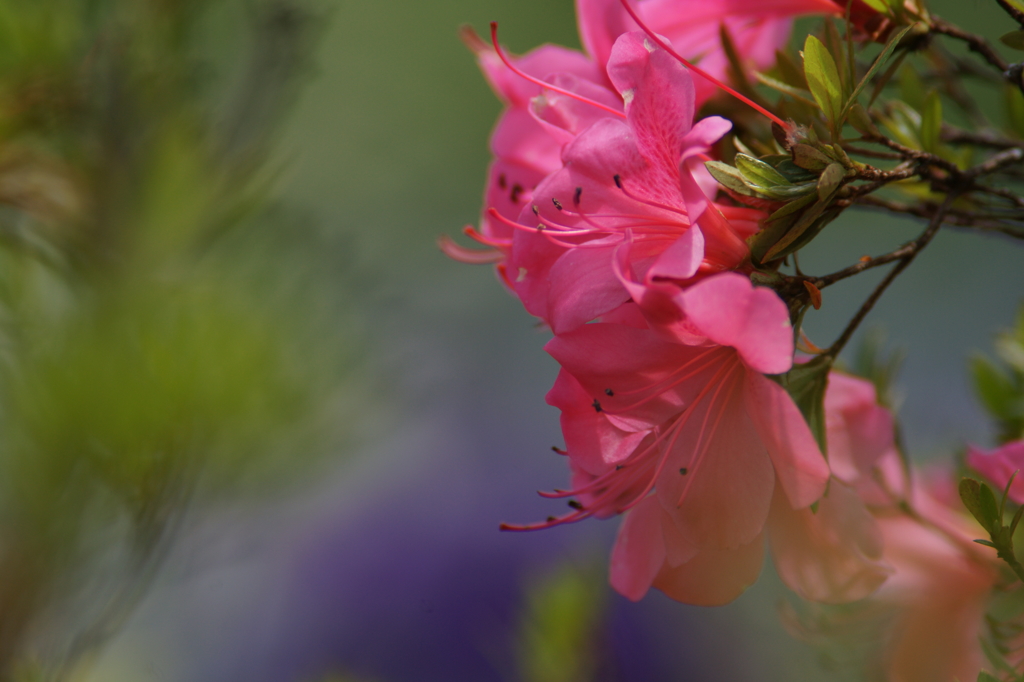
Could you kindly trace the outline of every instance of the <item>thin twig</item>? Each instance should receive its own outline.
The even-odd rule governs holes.
[[[917,239],[906,246],[908,252],[900,258],[893,268],[865,301],[840,336],[824,354],[834,359],[848,342],[860,324],[884,293],[889,286],[911,263],[920,251],[928,245],[940,228],[950,207],[959,194],[955,191],[950,191],[931,219],[926,229]]]
[[[945,142],[956,144],[968,144],[1003,149],[1021,146],[1021,141],[1010,139],[989,131],[983,132],[972,132],[944,124],[941,133],[941,139]]]
[[[1000,71],[1005,73],[1010,66],[983,37],[963,30],[938,18],[933,18],[931,24],[931,31],[951,37],[965,42],[970,50],[974,52]]]
[[[1016,21],[1024,28],[1024,12],[1018,9],[1006,0],[997,0],[998,4]]]
[[[980,185],[973,185],[970,190],[999,197],[1006,199],[1018,207],[1024,208],[1024,199],[1013,192],[1003,188],[997,188]]]
[[[995,154],[984,162],[970,168],[963,173],[965,178],[971,179],[995,172],[1005,167],[1020,163],[1024,158],[1024,150],[1020,147],[1015,147]]]
[[[951,173],[957,173],[961,172],[959,168],[956,164],[934,154],[904,146],[890,139],[880,135],[864,136],[862,139],[867,142],[871,142],[885,146],[897,152],[904,158],[921,162],[944,169]]]
[[[888,160],[902,160],[904,155],[894,152],[887,152],[853,147],[844,145],[843,150],[848,154],[853,154],[873,158]]]
[[[1024,240],[1024,230],[1004,223],[1005,217],[994,214],[982,214],[966,211],[959,211],[951,209],[946,219],[946,223],[953,226],[985,232],[996,232],[1018,239]],[[936,205],[928,203],[914,204],[901,203],[872,196],[865,196],[848,203],[886,210],[890,212],[906,214],[929,219],[934,213]],[[845,278],[835,276],[857,267],[853,274],[889,262],[903,255],[902,248],[877,259],[895,256],[865,267],[860,264],[821,278],[816,281],[829,281],[825,286]],[[874,263],[875,259],[870,259],[864,263]],[[1016,220],[1024,220],[1024,215],[1019,218],[1010,218]]]

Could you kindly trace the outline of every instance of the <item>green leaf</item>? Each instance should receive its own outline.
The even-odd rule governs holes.
[[[919,112],[904,101],[896,100],[888,102],[889,117],[881,121],[889,131],[891,136],[906,147],[920,148],[920,141],[919,137],[921,126],[921,116]]]
[[[894,75],[901,67],[910,51],[902,51],[895,58],[885,72],[875,79],[875,83],[868,101],[868,106],[870,107],[889,83]]]
[[[1007,621],[1019,618],[1020,616],[1024,615],[1024,588],[1018,587],[1017,589],[1010,591],[997,590],[992,594],[989,607],[989,614],[998,621]]]
[[[707,169],[716,180],[725,187],[742,195],[758,197],[762,195],[749,185],[742,173],[737,169],[723,162],[717,161],[708,161],[704,163]]]
[[[938,91],[932,90],[927,95],[921,111],[921,128],[920,137],[922,150],[932,153],[938,153],[942,120],[942,106]]]
[[[825,169],[819,178],[817,185],[817,195],[822,202],[827,201],[835,193],[845,176],[845,169],[840,163],[831,163]]]
[[[1015,677],[1017,673],[1014,668],[1008,664],[1004,657],[988,638],[980,638],[979,642],[986,657],[992,665],[1001,670],[1012,673]]]
[[[1024,96],[1018,87],[1008,84],[1004,88],[1004,105],[1007,118],[1011,129],[1019,137],[1024,138]]]
[[[1003,44],[1017,50],[1024,50],[1024,30],[1016,30],[1002,35],[999,39]]]
[[[834,162],[829,156],[810,145],[801,143],[794,145],[792,150],[794,163],[800,167],[809,170],[822,171]]]
[[[828,52],[836,61],[837,71],[839,76],[842,92],[845,97],[852,90],[852,77],[847,68],[848,61],[846,58],[844,41],[840,37],[834,21],[830,17],[826,17],[825,22],[825,40],[824,44]]]
[[[747,239],[753,261],[757,263],[765,263],[765,254],[771,250],[777,242],[785,236],[796,222],[801,219],[801,211],[816,201],[817,197],[812,188],[809,193],[784,205],[767,218],[762,229]]]
[[[719,27],[719,38],[729,66],[728,73],[733,83],[743,94],[757,98],[757,94],[751,86],[747,74],[748,70],[743,65],[726,24],[722,22]]]
[[[901,69],[899,73],[899,78],[900,96],[903,102],[919,112],[923,111],[924,105],[928,94],[928,90],[916,68],[911,64],[905,64]]]
[[[808,35],[803,49],[804,71],[812,95],[824,114],[833,132],[837,130],[843,108],[842,85],[835,61],[820,41],[812,35]]]
[[[985,530],[993,535],[1001,529],[1002,521],[999,517],[998,506],[991,488],[977,480],[964,477],[957,488],[963,504]]]
[[[824,212],[828,202],[818,199],[814,204],[804,211],[792,226],[768,251],[764,256],[765,261],[783,257],[792,251],[792,247],[803,234]]]
[[[903,37],[912,27],[906,27],[901,31],[892,36],[866,73],[854,89],[847,100],[843,110],[844,114],[856,103],[856,99],[873,77],[878,70],[885,62],[896,48]]]
[[[1014,414],[1014,402],[1017,396],[1017,391],[1011,380],[1002,373],[993,363],[979,354],[971,359],[970,367],[975,391],[989,413],[1001,419],[1013,418]]]
[[[790,202],[778,209],[765,220],[766,224],[778,221],[786,217],[794,214],[812,204],[817,200],[816,194],[812,192],[804,196]]]
[[[771,253],[771,258],[782,258],[803,248],[831,222],[838,216],[842,210],[834,207],[823,210],[819,207],[828,203],[820,201],[803,214],[787,235],[785,245]]]
[[[809,93],[807,82],[802,69],[800,67],[787,52],[776,50],[776,67],[780,80],[792,87]]]
[[[815,105],[812,95],[809,91],[799,88],[794,87],[786,83],[773,78],[765,74],[754,71],[754,78],[760,83],[808,104],[809,105]]]
[[[514,678],[528,682],[558,682],[593,679],[596,669],[595,648],[599,641],[599,624],[603,622],[607,606],[600,589],[601,577],[597,571],[582,571],[568,562],[529,586],[525,595],[518,631],[519,674]]]
[[[798,364],[780,378],[782,384],[799,408],[816,439],[822,452],[827,455],[827,448],[825,428],[824,396],[828,383],[828,375],[833,363],[832,357],[821,355],[806,363]]]
[[[809,206],[783,235],[777,239],[763,256],[763,262],[783,257],[803,246],[837,215],[837,211],[829,210],[830,202],[845,175],[845,170],[841,164],[832,162],[825,168],[816,185],[814,194],[802,198],[801,206],[787,205],[771,216],[766,223],[784,216],[810,204],[814,198],[818,200]]]
[[[850,124],[859,132],[863,135],[877,135],[878,132],[865,108],[858,102],[853,102],[853,104],[849,109],[848,114]]]
[[[1000,507],[991,488],[985,484],[981,484],[980,497],[983,508],[988,516],[991,520],[991,528],[998,532],[1002,527],[1002,518],[1000,512]]]
[[[1009,535],[1012,537],[1015,532],[1018,525],[1021,519],[1024,514],[1024,506],[1020,506],[1017,510],[1013,517],[1013,518],[1009,527]]]
[[[881,13],[888,13],[889,7],[883,0],[863,0],[863,2],[873,9]]]
[[[734,159],[735,166],[744,176],[749,181],[759,186],[769,188],[777,186],[792,186],[791,182],[771,166],[764,162],[744,154],[737,154]]]

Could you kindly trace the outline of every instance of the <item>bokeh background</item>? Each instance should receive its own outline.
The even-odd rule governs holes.
[[[557,411],[542,401],[557,369],[541,348],[548,337],[498,283],[490,269],[453,263],[436,249],[435,238],[477,221],[488,154],[487,137],[500,107],[455,32],[465,22],[481,30],[496,19],[506,45],[518,53],[545,42],[578,46],[571,0],[379,0],[326,3],[310,70],[278,144],[281,171],[274,200],[311,255],[288,263],[343,299],[357,379],[327,413],[346,427],[346,437],[308,471],[241,503],[207,507],[189,517],[152,590],[96,662],[89,681],[352,682],[757,680],[761,682],[838,679],[813,649],[786,636],[777,616],[783,593],[767,566],[763,580],[734,604],[716,610],[681,606],[653,593],[636,605],[605,587],[606,561],[617,523],[597,521],[530,534],[499,534],[498,522],[544,518],[553,505],[533,493],[565,483],[565,463],[549,450],[560,442]],[[898,380],[907,442],[917,457],[950,457],[967,442],[988,444],[993,434],[972,396],[965,364],[971,353],[989,350],[993,334],[1009,325],[1024,294],[1024,250],[1010,241],[945,230],[886,295],[867,322],[886,331],[888,349],[905,348],[908,356]],[[826,272],[900,244],[921,229],[914,223],[851,210],[800,256],[805,272]],[[810,338],[827,345],[878,278],[869,273],[825,291],[823,308],[806,319]],[[1010,29],[995,2],[937,0],[931,6],[953,22],[993,38]],[[211,31],[211,44],[232,41],[243,14],[226,12]],[[290,445],[300,459],[303,442]]]

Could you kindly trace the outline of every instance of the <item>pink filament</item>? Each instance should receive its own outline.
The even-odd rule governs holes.
[[[545,89],[562,94],[569,97],[598,108],[621,118],[626,118],[625,114],[608,106],[538,79],[530,76],[513,65],[501,49],[497,39],[497,22],[490,22],[492,43],[497,55],[506,66],[512,71],[521,77]]]

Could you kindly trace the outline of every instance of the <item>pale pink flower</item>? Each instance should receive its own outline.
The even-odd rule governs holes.
[[[1005,444],[993,450],[986,451],[972,446],[968,448],[967,464],[993,483],[1000,491],[1004,489],[1014,473],[1024,469],[1024,440],[1017,440]],[[1024,504],[1024,475],[1018,472],[1008,492],[1008,497],[1018,504]]]
[[[775,507],[769,521],[769,533],[777,570],[786,584],[807,599],[820,602],[839,603],[854,601],[873,593],[889,576],[891,569],[883,557],[883,541],[878,525],[865,504],[864,493],[869,491],[868,500],[878,500],[874,469],[882,461],[890,458],[899,463],[894,440],[894,421],[889,411],[878,404],[875,388],[871,382],[836,371],[831,371],[824,401],[829,466],[833,477],[829,489],[816,512],[788,510],[781,506]]]
[[[877,462],[895,451],[895,426],[891,412],[878,404],[875,387],[871,382],[833,370],[830,374],[825,399],[825,408],[829,463],[833,475],[851,485],[863,477],[869,477],[871,470]]]
[[[976,679],[985,661],[980,643],[985,631],[985,613],[989,597],[999,578],[995,552],[974,543],[973,539],[987,536],[981,527],[966,515],[958,499],[940,500],[931,493],[934,487],[942,498],[944,489],[955,487],[948,474],[926,486],[917,486],[908,503],[925,522],[894,509],[878,515],[885,545],[884,556],[895,572],[878,592],[876,600],[895,609],[893,619],[885,635],[885,663],[888,679],[894,682],[950,682]]]
[[[883,538],[877,523],[853,487],[833,477],[826,493],[814,509],[794,509],[777,495],[768,521],[767,530],[776,570],[786,585],[806,600],[833,604],[853,602],[872,595],[890,576],[892,569],[883,554]]]

